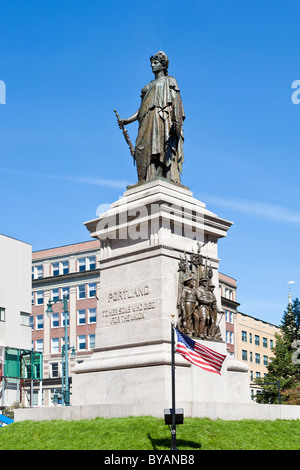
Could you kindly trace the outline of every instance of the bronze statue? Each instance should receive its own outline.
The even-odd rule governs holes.
[[[202,338],[208,337],[209,324],[210,318],[210,300],[207,294],[208,292],[208,278],[204,277],[200,279],[199,286],[197,289],[197,294],[198,308],[197,306],[199,326],[198,331],[199,332],[198,336]]]
[[[222,340],[220,329],[217,323],[218,315],[223,310],[218,310],[216,298],[214,294],[214,286],[212,282],[213,272],[211,266],[207,267],[207,259],[205,265],[201,264],[203,259],[200,253],[200,246],[198,243],[198,254],[191,253],[190,264],[187,260],[186,254],[184,259],[181,258],[179,263],[178,296],[178,329],[185,334],[203,339],[210,339],[220,341]]]
[[[195,288],[196,284],[196,280],[191,277],[185,280],[181,295],[181,306],[180,321],[181,331],[185,334],[189,333],[195,329],[195,324],[194,315],[197,302],[197,296],[196,298],[197,293]]]
[[[127,119],[118,119],[119,126],[123,131],[124,135],[129,146],[131,149],[131,145],[126,136],[126,128],[124,134],[124,126],[138,120],[139,126],[134,153],[134,157],[137,167],[138,180],[141,181],[163,177],[176,183],[180,183],[180,176],[184,159],[183,148],[183,122],[185,117],[179,89],[176,79],[168,74],[168,69],[169,61],[167,56],[164,52],[160,51],[150,57],[151,67],[156,78],[146,85],[141,91],[141,106],[132,116]]]

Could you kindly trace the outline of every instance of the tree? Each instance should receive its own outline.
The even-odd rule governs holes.
[[[297,297],[293,302],[289,304],[286,311],[285,311],[282,319],[281,328],[286,335],[290,338],[291,344],[295,340],[300,339],[300,302]]]
[[[279,379],[282,403],[295,403],[295,389],[300,383],[300,367],[292,362],[292,355],[295,350],[292,346],[295,340],[300,339],[300,303],[297,297],[288,307],[283,316],[282,323],[280,327],[282,333],[276,335],[276,344],[273,350],[274,356],[268,366],[268,374],[262,379],[256,379],[256,383],[262,386],[262,392],[257,395],[256,400],[259,403],[270,403],[275,404],[279,403],[278,387],[276,383]],[[264,382],[271,383],[275,383],[275,385],[263,385]]]

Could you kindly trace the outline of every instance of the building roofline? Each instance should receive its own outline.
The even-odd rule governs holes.
[[[266,324],[268,324],[274,326],[278,328],[280,328],[279,326],[274,324],[270,322],[254,316],[252,315],[247,314],[239,311],[236,312],[244,316],[251,318],[255,320],[260,321]]]
[[[95,239],[89,239],[91,240],[86,240],[82,242],[76,242],[64,245],[60,245],[52,247],[45,248],[40,250],[37,250],[33,251],[33,255],[35,253],[39,253],[44,251],[53,250],[60,248],[65,248],[77,245],[85,244],[87,243],[94,242],[98,241]],[[99,241],[100,243],[100,240]]]
[[[24,244],[28,245],[32,247],[32,244],[29,243],[19,239],[15,237],[10,236],[2,233],[0,233],[0,237],[1,236],[17,241]]]
[[[235,281],[236,283],[237,281],[237,280],[231,276],[228,275],[219,271],[218,273],[231,279]]]

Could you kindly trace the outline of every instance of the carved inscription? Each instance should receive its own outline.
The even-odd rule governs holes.
[[[102,317],[106,319],[110,319],[110,324],[113,325],[145,319],[145,315],[149,310],[153,310],[155,307],[155,302],[140,299],[149,295],[150,291],[149,286],[145,285],[130,289],[108,292],[108,302],[111,306],[105,309],[102,309]],[[118,303],[130,299],[135,300],[135,302],[119,306],[114,306],[114,303]]]
[[[138,297],[145,296],[149,294],[149,286],[145,285],[147,286],[140,286],[136,288],[111,292],[108,295],[108,303],[113,302],[120,301],[128,299],[133,299]]]

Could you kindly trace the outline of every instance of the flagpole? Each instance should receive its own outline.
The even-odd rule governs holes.
[[[172,358],[171,359],[172,367],[171,365],[172,371],[172,416],[171,437],[171,446],[170,450],[177,450],[176,445],[176,431],[175,412],[176,414],[175,407],[175,348],[174,327],[175,329],[174,315],[172,315],[171,328],[171,352]]]

